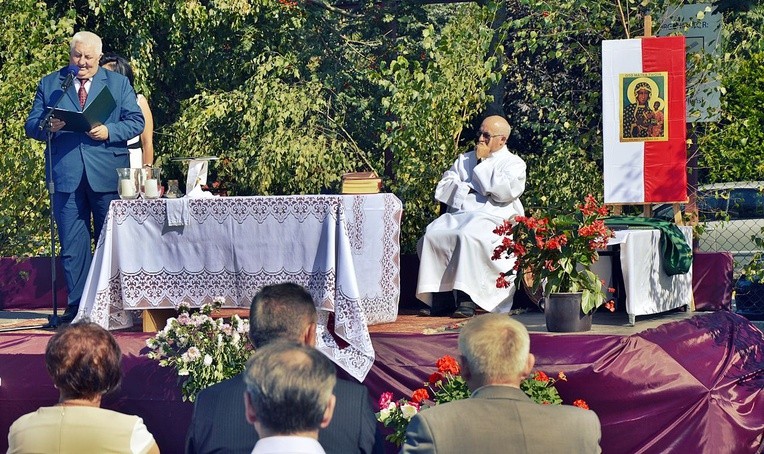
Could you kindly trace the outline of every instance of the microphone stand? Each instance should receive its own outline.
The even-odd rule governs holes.
[[[55,221],[53,207],[53,199],[55,192],[55,186],[52,176],[52,137],[54,133],[51,130],[51,119],[53,118],[54,110],[66,94],[66,92],[73,83],[75,73],[70,66],[67,76],[61,86],[62,93],[48,109],[45,115],[39,124],[39,130],[46,130],[47,186],[48,190],[50,207],[49,216],[51,255],[51,289],[53,308],[53,314],[48,317],[48,323],[39,325],[0,329],[0,333],[5,332],[26,330],[33,329],[56,329],[61,323],[61,319],[57,313],[58,309],[57,286],[56,253],[56,242]]]

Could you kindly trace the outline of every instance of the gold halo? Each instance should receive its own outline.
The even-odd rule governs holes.
[[[649,101],[655,96],[659,94],[657,85],[654,80],[646,77],[639,77],[632,81],[629,85],[627,89],[627,95],[628,99],[631,104],[635,104],[636,102],[634,91],[635,86],[639,83],[646,83],[650,86],[651,94],[647,101]]]

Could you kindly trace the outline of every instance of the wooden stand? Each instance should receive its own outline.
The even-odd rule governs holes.
[[[168,319],[177,315],[178,312],[174,309],[155,309],[149,310],[147,309],[142,312],[143,328],[143,332],[157,332],[163,329],[166,325]]]

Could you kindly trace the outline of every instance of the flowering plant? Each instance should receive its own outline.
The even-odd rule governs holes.
[[[193,401],[198,393],[204,388],[240,373],[243,369],[252,351],[247,335],[249,328],[248,321],[234,314],[228,324],[222,319],[214,319],[210,316],[214,310],[219,309],[224,301],[222,297],[216,297],[211,304],[203,304],[197,312],[191,313],[190,305],[182,303],[178,306],[179,316],[168,319],[165,327],[154,336],[145,342],[150,349],[148,357],[159,361],[160,367],[174,367],[182,383],[181,388],[183,400]]]
[[[600,217],[608,215],[608,208],[600,205],[590,193],[582,205],[578,205],[576,213],[554,216],[542,215],[528,217],[516,215],[514,222],[508,219],[493,232],[504,237],[500,245],[495,248],[492,260],[514,256],[516,260],[513,269],[499,275],[496,285],[500,288],[508,287],[513,281],[517,289],[524,281],[535,293],[543,283],[545,296],[560,292],[582,292],[582,311],[587,315],[604,302],[606,296],[599,278],[589,268],[599,257],[597,250],[606,248],[608,240],[613,234]],[[609,310],[614,311],[614,304],[610,301],[607,306]]]
[[[392,392],[386,392],[381,395],[378,403],[380,411],[376,415],[378,421],[382,422],[385,427],[392,427],[394,432],[385,438],[399,446],[404,442],[406,429],[411,419],[421,410],[429,407],[425,402],[429,400],[435,405],[447,402],[469,398],[471,393],[464,379],[460,374],[460,368],[458,363],[452,356],[446,355],[436,361],[437,371],[430,375],[423,388],[415,390],[410,399],[401,399],[394,402]],[[547,405],[552,404],[556,405],[562,404],[562,400],[554,385],[558,380],[567,381],[565,374],[560,371],[557,379],[550,378],[543,371],[536,371],[529,377],[522,381],[520,387],[535,403]],[[586,402],[580,399],[573,402],[573,405],[588,409]]]

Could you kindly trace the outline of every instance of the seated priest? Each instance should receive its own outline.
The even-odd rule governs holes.
[[[459,155],[449,170],[444,173],[435,190],[435,199],[447,205],[448,211],[429,224],[418,244],[420,263],[417,287],[417,298],[430,306],[430,315],[437,316],[451,315],[456,318],[471,318],[478,307],[490,312],[508,312],[511,308],[515,287],[497,288],[496,283],[499,273],[511,270],[515,259],[490,260],[494,249],[503,239],[492,231],[505,220],[525,213],[519,198],[525,189],[526,175],[526,164],[521,158],[509,152],[505,144],[512,128],[502,116],[489,116],[482,122],[478,135],[475,150]]]

